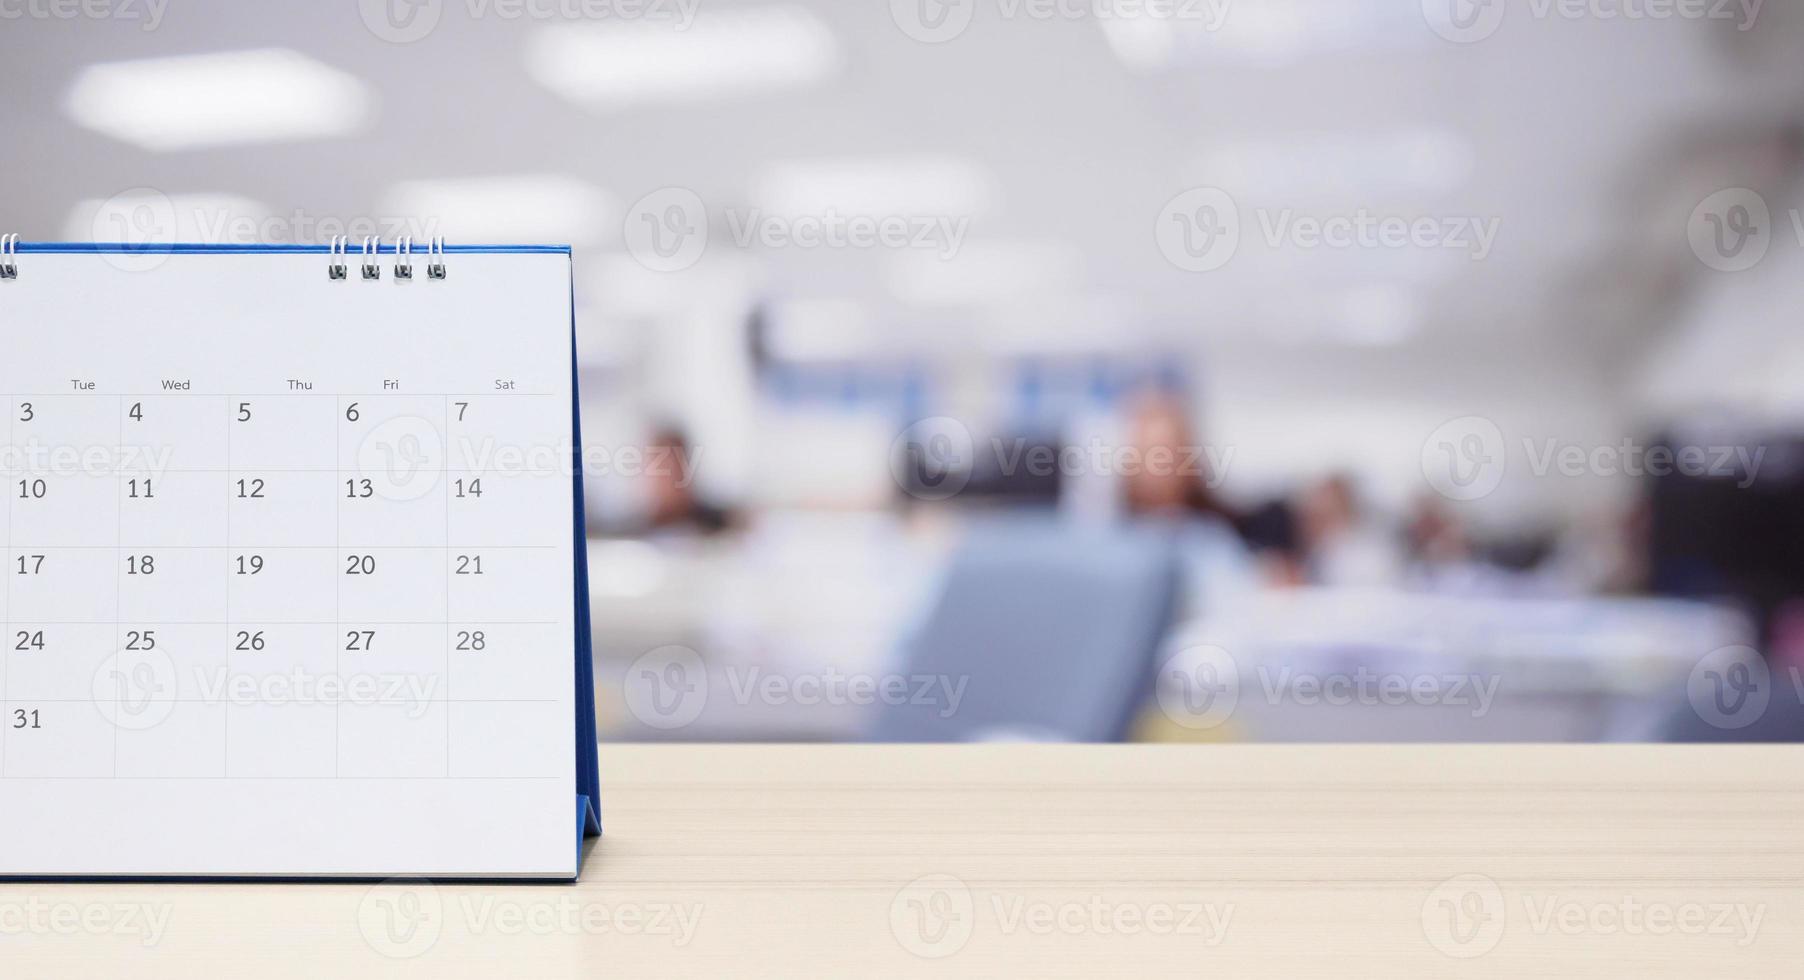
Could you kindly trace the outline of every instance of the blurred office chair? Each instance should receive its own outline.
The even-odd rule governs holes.
[[[888,699],[878,714],[870,736],[875,741],[937,742],[1011,738],[1092,742],[1121,740],[1150,688],[1156,650],[1172,619],[1179,569],[1167,538],[1143,531],[1077,528],[1050,520],[1025,518],[986,524],[974,530],[955,555],[941,595],[922,627],[903,645],[900,672],[913,679],[928,678],[963,689],[955,709],[946,697]]]

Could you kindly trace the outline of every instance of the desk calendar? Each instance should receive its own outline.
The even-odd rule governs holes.
[[[598,831],[569,257],[565,247],[382,246],[272,247],[0,245],[0,616],[5,642],[0,662],[0,877],[573,877],[582,833]]]

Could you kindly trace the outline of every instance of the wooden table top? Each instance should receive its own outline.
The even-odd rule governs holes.
[[[453,977],[1021,975],[1635,977],[1804,977],[1804,749],[1789,747],[1589,746],[810,746],[603,745],[605,837],[592,843],[577,884],[0,884],[0,959],[5,977],[390,976]]]

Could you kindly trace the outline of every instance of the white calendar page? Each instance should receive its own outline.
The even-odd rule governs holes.
[[[363,281],[355,254],[346,280],[330,281],[324,254],[21,255],[18,279],[0,283],[0,487],[0,617],[6,641],[0,664],[0,875],[361,876],[572,876],[576,869],[574,501],[570,266],[568,253],[451,253],[447,278],[395,281],[393,256],[382,257],[380,281]]]

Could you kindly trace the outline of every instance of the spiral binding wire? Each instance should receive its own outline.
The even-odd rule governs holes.
[[[379,239],[375,236],[366,236],[363,241],[361,270],[362,278],[366,281],[380,280],[381,272],[379,262]]]
[[[16,233],[0,234],[0,282],[18,279],[18,251],[20,235]],[[331,281],[348,280],[348,236],[331,236],[328,251],[328,276]],[[397,283],[414,281],[413,258],[413,240],[410,235],[397,238],[394,276]],[[368,282],[381,279],[379,236],[368,236],[363,239],[361,270],[362,278]],[[427,277],[434,280],[447,279],[444,237],[435,236],[427,242]]]
[[[413,277],[412,254],[412,236],[402,236],[397,239],[396,248],[396,262],[394,270],[395,281],[403,283],[412,281]]]
[[[349,279],[349,236],[331,236],[328,248],[328,278],[335,282]],[[413,257],[414,253],[412,236],[401,236],[396,239],[395,252],[394,280],[400,284],[415,281]],[[361,278],[367,282],[381,279],[380,255],[381,245],[379,236],[367,236],[362,240],[360,268]],[[426,243],[427,277],[433,280],[445,280],[448,274],[445,259],[445,243],[443,237],[434,236]],[[6,238],[0,238],[0,245],[5,244]],[[13,274],[8,273],[5,278],[14,278]],[[7,236],[15,241],[17,236]]]

